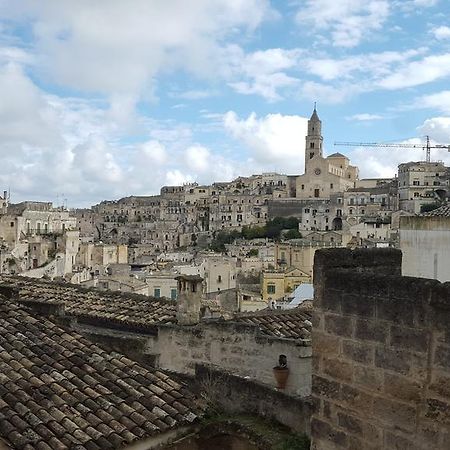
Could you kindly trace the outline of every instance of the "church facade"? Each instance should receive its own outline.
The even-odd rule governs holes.
[[[297,177],[296,184],[296,197],[303,199],[329,199],[331,195],[339,192],[343,192],[355,187],[355,183],[358,178],[358,167],[350,165],[350,161],[346,156],[339,153],[335,153],[327,157],[323,157],[323,149],[322,124],[315,107],[312,115],[308,122],[308,133],[306,137],[305,156],[305,173]]]

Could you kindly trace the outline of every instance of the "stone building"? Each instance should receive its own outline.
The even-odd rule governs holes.
[[[18,204],[9,204],[6,214],[0,216],[0,234],[6,243],[13,246],[21,240],[30,236],[62,234],[67,230],[76,230],[76,219],[70,216],[70,212],[63,208],[57,208],[53,207],[52,203],[40,202],[23,202]]]
[[[7,191],[5,191],[3,192],[3,196],[4,197],[0,196],[0,213],[1,215],[6,214],[9,203],[9,196]]]
[[[400,209],[414,213],[421,213],[421,206],[446,199],[448,195],[449,183],[449,175],[448,168],[441,162],[427,162],[422,161],[418,162],[410,162],[398,165],[398,183],[399,205]]]
[[[355,183],[358,178],[358,171],[357,167],[350,165],[349,159],[345,156],[339,153],[335,153],[327,157],[323,157],[323,138],[321,132],[322,124],[318,116],[315,108],[308,124],[308,133],[306,137],[305,158],[305,173],[297,177],[296,186],[296,198],[307,199],[313,198],[320,199],[329,199],[332,193],[343,192],[351,188],[355,187]]]
[[[312,393],[315,409],[311,423],[313,450],[350,449],[386,449],[447,450],[450,430],[450,355],[449,328],[450,319],[449,286],[438,281],[401,276],[401,251],[392,249],[364,250],[329,249],[316,252],[314,270],[313,361]]]
[[[269,307],[277,300],[283,299],[287,295],[291,294],[296,288],[302,284],[311,282],[311,276],[299,269],[294,267],[290,267],[282,271],[264,271],[262,274],[261,287],[262,297],[263,299]]]
[[[442,282],[450,281],[450,207],[446,205],[420,216],[401,217],[399,233],[400,248],[403,254],[403,258],[402,271],[403,275],[435,279]]]

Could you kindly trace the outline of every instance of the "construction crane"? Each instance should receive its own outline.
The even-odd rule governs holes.
[[[393,143],[362,142],[335,142],[334,145],[337,146],[350,146],[367,147],[390,148],[420,148],[426,151],[426,162],[431,162],[431,149],[446,148],[450,153],[450,144],[431,144],[429,135],[426,136],[426,142],[422,144]]]

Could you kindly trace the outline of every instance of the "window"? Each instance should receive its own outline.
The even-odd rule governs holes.
[[[218,283],[221,283],[222,282],[222,278],[221,275],[218,275],[217,280]]]
[[[330,183],[330,189],[333,189],[334,186],[333,183]]]
[[[14,227],[14,222],[10,222],[10,227]]]
[[[170,296],[171,300],[176,300],[177,298],[177,288],[171,288],[170,292]]]
[[[309,156],[311,160],[314,156],[314,152],[310,152],[310,155]]]
[[[413,185],[418,186],[420,185],[420,182],[418,180],[414,180],[413,183]]]
[[[349,215],[353,215],[353,210],[351,207],[349,210]]]
[[[301,186],[302,191],[303,189],[304,191],[305,186],[303,183]]]
[[[438,181],[434,181],[433,184],[435,186],[439,186],[440,184],[440,182]]]
[[[313,149],[314,149],[314,142],[311,142],[310,144],[310,148]]]
[[[421,195],[417,192],[414,192],[414,197],[418,197]]]
[[[157,289],[155,286],[154,291],[154,297],[156,298],[160,298],[161,296],[161,289],[158,287]]]
[[[320,189],[314,189],[314,197],[317,198],[320,196]]]
[[[276,290],[276,286],[274,284],[271,284],[267,285],[267,293],[270,294],[275,294]]]

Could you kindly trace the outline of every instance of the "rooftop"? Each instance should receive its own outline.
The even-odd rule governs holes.
[[[420,215],[425,216],[429,217],[430,216],[435,217],[439,216],[440,217],[450,217],[450,205],[447,205],[447,204],[428,212],[422,214]]]
[[[232,320],[235,322],[258,326],[262,335],[279,338],[290,339],[297,339],[309,341],[311,339],[312,321],[312,312],[308,310],[300,308],[296,308],[288,311],[281,311],[265,309],[259,312],[239,315]]]
[[[134,442],[196,420],[199,409],[192,394],[182,385],[160,371],[151,371],[117,353],[107,352],[76,333],[60,328],[51,321],[43,317],[35,318],[25,309],[0,296],[0,437],[12,448],[28,450],[75,449],[83,450],[112,449],[121,448]]]
[[[89,320],[95,320],[100,322],[119,323],[140,328],[147,328],[159,324],[164,324],[176,323],[176,305],[174,301],[140,295],[83,288],[76,285],[65,283],[58,283],[17,276],[0,276],[0,284],[5,283],[12,285],[18,289],[21,300],[30,301],[43,301],[49,303],[64,303],[66,315],[77,317],[78,321]]]
[[[328,156],[327,158],[343,158],[348,159],[348,157],[338,152],[334,153]]]

